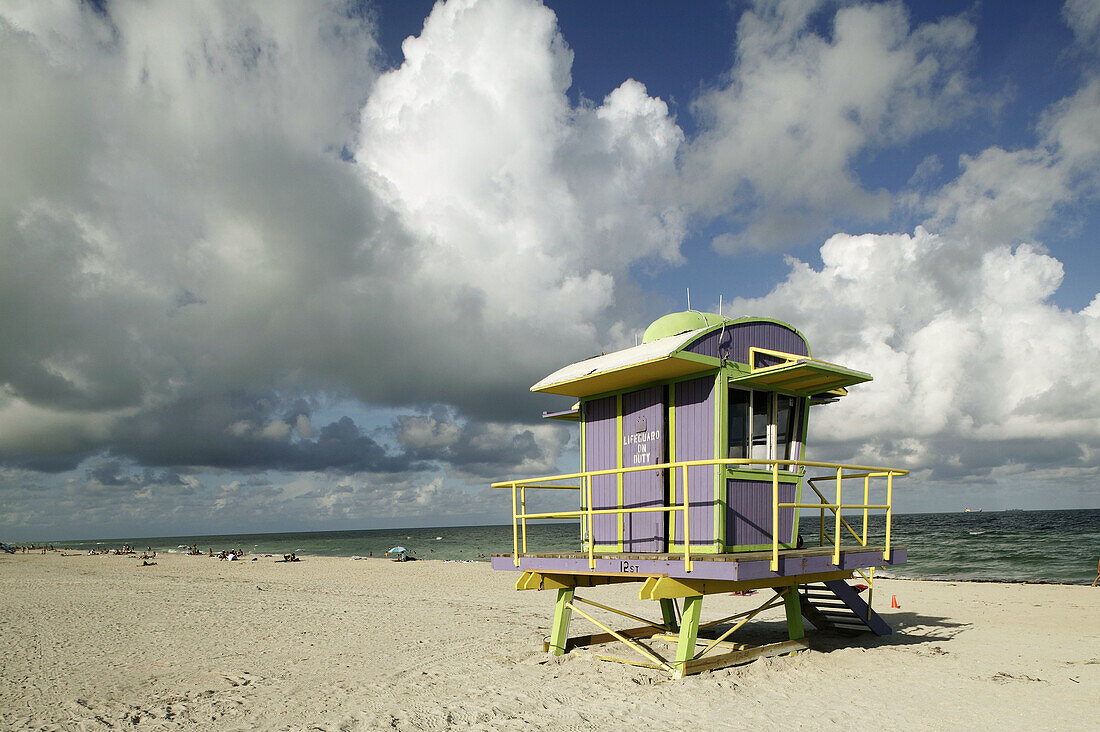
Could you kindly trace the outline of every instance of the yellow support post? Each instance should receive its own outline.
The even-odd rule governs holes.
[[[779,570],[778,546],[779,542],[779,488],[778,471],[779,465],[777,461],[772,467],[772,495],[773,499],[772,503],[773,515],[772,527],[773,545],[772,557],[770,569],[774,572]]]
[[[560,656],[566,654],[568,639],[568,630],[575,590],[571,588],[562,588],[558,590],[553,622],[549,643],[549,649],[553,655]]]
[[[526,497],[526,485],[522,485],[520,488],[521,513],[522,517],[522,546],[523,552],[526,556],[527,550],[527,538]]]
[[[836,478],[836,502],[835,517],[834,540],[834,553],[832,563],[838,566],[840,563],[840,543],[841,517],[841,511],[842,505],[841,501],[842,479],[842,469],[837,467]]]
[[[589,568],[595,569],[594,554],[594,533],[592,499],[592,475],[586,475],[587,489],[587,518],[589,531],[588,552]]]
[[[883,556],[885,560],[890,560],[891,544],[891,531],[892,509],[892,482],[893,470],[887,473],[887,488],[885,542],[885,547]]]
[[[520,566],[519,553],[519,545],[517,521],[517,507],[516,482],[511,483],[513,515],[513,556],[514,566]]]
[[[867,541],[868,508],[869,500],[869,485],[870,475],[866,475],[864,478],[864,500],[862,536],[862,545],[866,547]]]
[[[788,629],[789,640],[798,640],[805,636],[803,625],[801,608],[797,585],[793,585],[788,587],[780,594],[783,598],[785,605],[786,620]]]
[[[661,609],[663,622],[671,631],[677,631],[679,627],[679,623],[677,617],[677,610],[674,599],[668,598],[661,598],[659,602]]]
[[[674,677],[684,678],[687,663],[694,658],[698,634],[703,596],[696,595],[684,598],[684,602],[674,668]]]
[[[691,572],[690,549],[689,514],[688,485],[688,466],[683,467],[683,478],[682,482],[683,492],[683,514],[684,518],[683,522],[684,528],[684,551],[685,571]]]

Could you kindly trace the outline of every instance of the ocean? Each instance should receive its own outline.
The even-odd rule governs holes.
[[[1089,584],[1095,579],[1100,558],[1100,509],[1080,510],[899,514],[893,517],[892,544],[908,548],[908,563],[879,576],[942,580]],[[439,527],[349,531],[162,537],[140,537],[52,542],[53,547],[79,551],[120,547],[127,543],[139,551],[149,547],[156,551],[185,553],[194,544],[204,553],[240,548],[250,555],[295,553],[300,555],[380,557],[393,546],[407,547],[418,559],[486,561],[489,555],[512,552],[512,530],[510,525],[495,526]],[[531,551],[580,551],[577,523],[531,523],[528,528],[528,546]],[[817,512],[801,517],[800,530],[808,547],[818,543]],[[871,517],[869,544],[881,544],[884,539],[884,516]]]

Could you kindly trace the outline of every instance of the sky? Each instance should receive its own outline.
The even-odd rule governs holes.
[[[0,537],[6,541],[505,523],[511,502],[489,482],[576,469],[577,429],[539,419],[570,400],[528,393],[529,386],[566,363],[629,346],[657,316],[687,308],[780,318],[806,334],[815,356],[872,373],[875,379],[811,416],[809,457],[910,469],[894,498],[900,512],[1100,507],[1100,209],[1100,4],[1093,2],[566,2],[518,0],[343,2],[85,2],[0,0]]]

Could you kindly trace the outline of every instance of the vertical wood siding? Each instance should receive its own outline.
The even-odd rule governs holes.
[[[760,481],[729,479],[727,483],[727,505],[726,536],[727,550],[736,550],[737,547],[772,543],[772,487],[770,481]],[[782,508],[779,517],[779,540],[784,543],[792,541],[795,508]],[[794,502],[796,489],[794,484],[779,483],[780,502]]]
[[[665,422],[666,416],[665,386],[658,386],[624,394],[622,400],[623,422],[623,467],[657,464],[666,460],[668,439]],[[666,552],[666,515],[662,513],[624,514],[624,552]],[[634,508],[665,505],[667,493],[665,470],[654,470],[623,473],[623,508]]]
[[[750,347],[757,347],[805,356],[809,355],[807,345],[798,334],[789,328],[770,322],[751,322],[731,325],[704,335],[689,345],[683,350],[716,358],[723,358],[740,363],[748,363]]]
[[[716,393],[714,389],[714,376],[707,376],[675,384],[676,460],[714,459]],[[714,542],[714,521],[715,499],[713,466],[688,467],[688,494],[691,533],[689,538],[692,545],[708,545]],[[681,471],[677,469],[675,477],[676,504],[682,505],[683,500]],[[675,541],[682,543],[683,531],[682,514],[675,513]]]
[[[585,464],[588,470],[601,470],[617,468],[616,398],[612,396],[586,402],[584,407],[585,419]],[[593,509],[612,509],[618,507],[617,482],[615,475],[593,477],[592,482]],[[596,544],[615,544],[617,540],[617,517],[613,514],[593,516],[593,534]]]

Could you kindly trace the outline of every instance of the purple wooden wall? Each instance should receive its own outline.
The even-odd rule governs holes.
[[[768,544],[772,543],[772,488],[770,480],[760,481],[729,479],[727,483],[726,538],[727,549],[738,546]],[[791,542],[793,532],[794,508],[782,508],[779,517],[779,538],[781,542]],[[780,502],[794,502],[796,489],[794,484],[779,483]]]
[[[623,466],[653,465],[666,460],[667,444],[665,386],[658,386],[624,394],[622,398],[623,424]],[[666,552],[666,515],[662,513],[640,513],[636,514],[624,514],[624,552]],[[623,473],[623,505],[627,508],[665,505],[667,494],[666,469]]]
[[[714,376],[709,376],[675,383],[675,460],[714,459],[715,427],[715,406]],[[712,544],[714,540],[714,509],[715,499],[713,466],[688,467],[688,495],[691,531],[690,544]],[[681,470],[675,470],[676,503],[681,506],[683,499]],[[675,513],[675,536],[677,542],[682,542],[683,532],[682,514]]]
[[[584,404],[585,454],[585,465],[588,470],[615,469],[617,465],[616,398],[612,396],[590,401]],[[593,509],[610,509],[618,507],[617,481],[614,475],[593,477],[592,482]],[[593,535],[597,544],[613,544],[617,542],[617,517],[613,514],[593,516]]]
[[[722,357],[740,363],[748,363],[750,347],[763,348],[801,355],[809,355],[808,348],[800,336],[789,328],[770,322],[751,322],[730,325],[701,337],[683,349],[691,352],[716,358]]]

